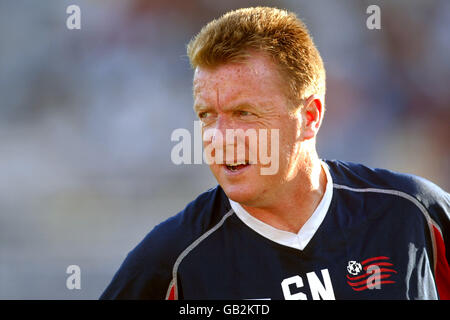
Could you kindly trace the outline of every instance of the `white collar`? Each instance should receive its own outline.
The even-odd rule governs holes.
[[[229,199],[231,207],[239,218],[249,227],[261,235],[279,244],[301,250],[305,248],[318,229],[325,217],[331,202],[333,191],[333,183],[328,166],[325,162],[321,161],[322,167],[326,173],[327,183],[325,192],[321,200],[316,209],[297,234],[275,228],[270,225],[265,223],[249,214],[240,204],[230,199]]]

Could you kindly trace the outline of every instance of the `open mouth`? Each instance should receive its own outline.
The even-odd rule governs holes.
[[[228,170],[232,172],[237,172],[249,166],[249,162],[241,162],[243,163],[230,164],[226,164],[225,166],[227,169]]]

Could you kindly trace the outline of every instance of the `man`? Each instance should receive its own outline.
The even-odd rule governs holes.
[[[202,123],[203,132],[212,132],[205,141],[205,149],[213,145],[212,157],[237,149],[235,140],[217,139],[226,136],[228,130],[263,131],[278,135],[276,140],[270,140],[270,150],[279,149],[275,173],[262,174],[262,169],[269,166],[258,157],[255,162],[249,159],[250,139],[245,138],[245,154],[237,152],[221,161],[211,161],[210,168],[220,186],[201,195],[178,214],[155,227],[135,249],[131,251],[101,298],[106,299],[425,299],[450,299],[449,236],[449,195],[437,186],[421,178],[346,162],[321,160],[315,151],[316,137],[325,112],[325,71],[321,58],[304,25],[294,14],[279,9],[259,7],[232,11],[206,25],[188,46],[188,54],[194,70],[194,109]]]

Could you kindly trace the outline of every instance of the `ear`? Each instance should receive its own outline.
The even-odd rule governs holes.
[[[302,125],[303,137],[304,140],[308,140],[314,138],[317,134],[321,124],[323,117],[323,100],[320,96],[312,95],[308,98],[307,98],[302,109],[303,127]]]

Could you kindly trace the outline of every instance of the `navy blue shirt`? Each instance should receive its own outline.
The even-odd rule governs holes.
[[[237,204],[229,200],[220,186],[202,194],[179,213],[158,225],[131,251],[100,298],[105,299],[288,299],[292,300],[329,299],[450,299],[450,239],[450,195],[436,185],[422,178],[347,162],[324,160],[328,183],[326,192],[318,208],[297,235],[273,228],[252,217]]]

